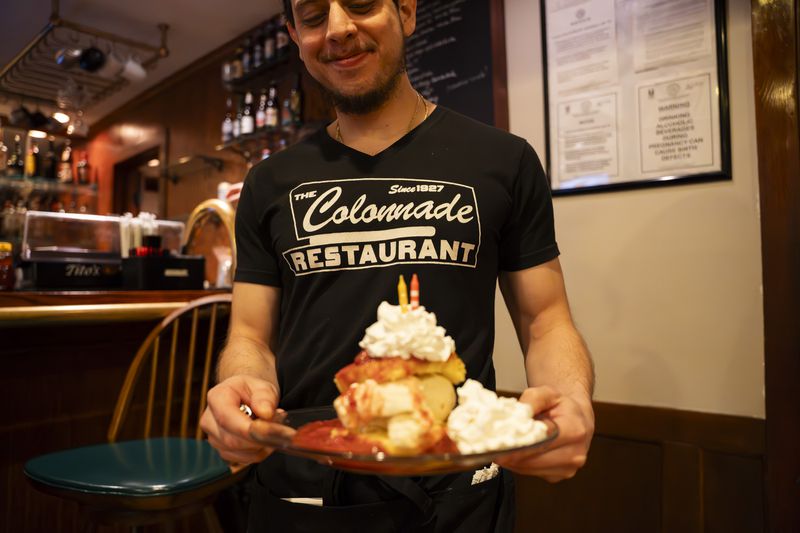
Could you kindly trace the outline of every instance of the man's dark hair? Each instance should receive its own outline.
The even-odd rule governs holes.
[[[292,8],[292,0],[283,0],[284,11],[286,18],[290,24],[295,25],[295,23]],[[398,6],[398,0],[393,0],[394,4]]]

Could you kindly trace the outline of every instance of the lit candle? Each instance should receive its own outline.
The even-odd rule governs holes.
[[[415,309],[419,307],[419,282],[416,273],[412,275],[410,286],[410,305],[411,309]]]
[[[400,275],[397,289],[398,291],[398,298],[401,309],[403,313],[407,312],[408,308],[408,300],[407,287],[403,276]]]

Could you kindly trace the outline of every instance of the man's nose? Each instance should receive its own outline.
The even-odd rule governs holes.
[[[357,30],[354,22],[345,9],[337,2],[331,2],[328,16],[327,39],[338,42],[341,42],[354,35]]]

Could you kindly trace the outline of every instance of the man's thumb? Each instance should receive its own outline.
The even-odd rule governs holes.
[[[519,401],[531,405],[533,409],[534,415],[547,411],[558,405],[561,395],[558,391],[548,386],[527,388],[520,397]]]
[[[272,390],[268,387],[260,387],[257,389],[252,391],[250,406],[257,418],[264,420],[269,420],[273,417],[276,405],[276,399]]]

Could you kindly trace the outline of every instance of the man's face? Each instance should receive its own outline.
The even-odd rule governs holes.
[[[337,108],[346,113],[367,113],[380,107],[391,94],[404,69],[404,38],[412,34],[415,26],[416,0],[400,0],[398,6],[391,0],[292,0],[295,25],[289,28],[292,37],[298,45],[301,57],[310,73],[331,95]]]

